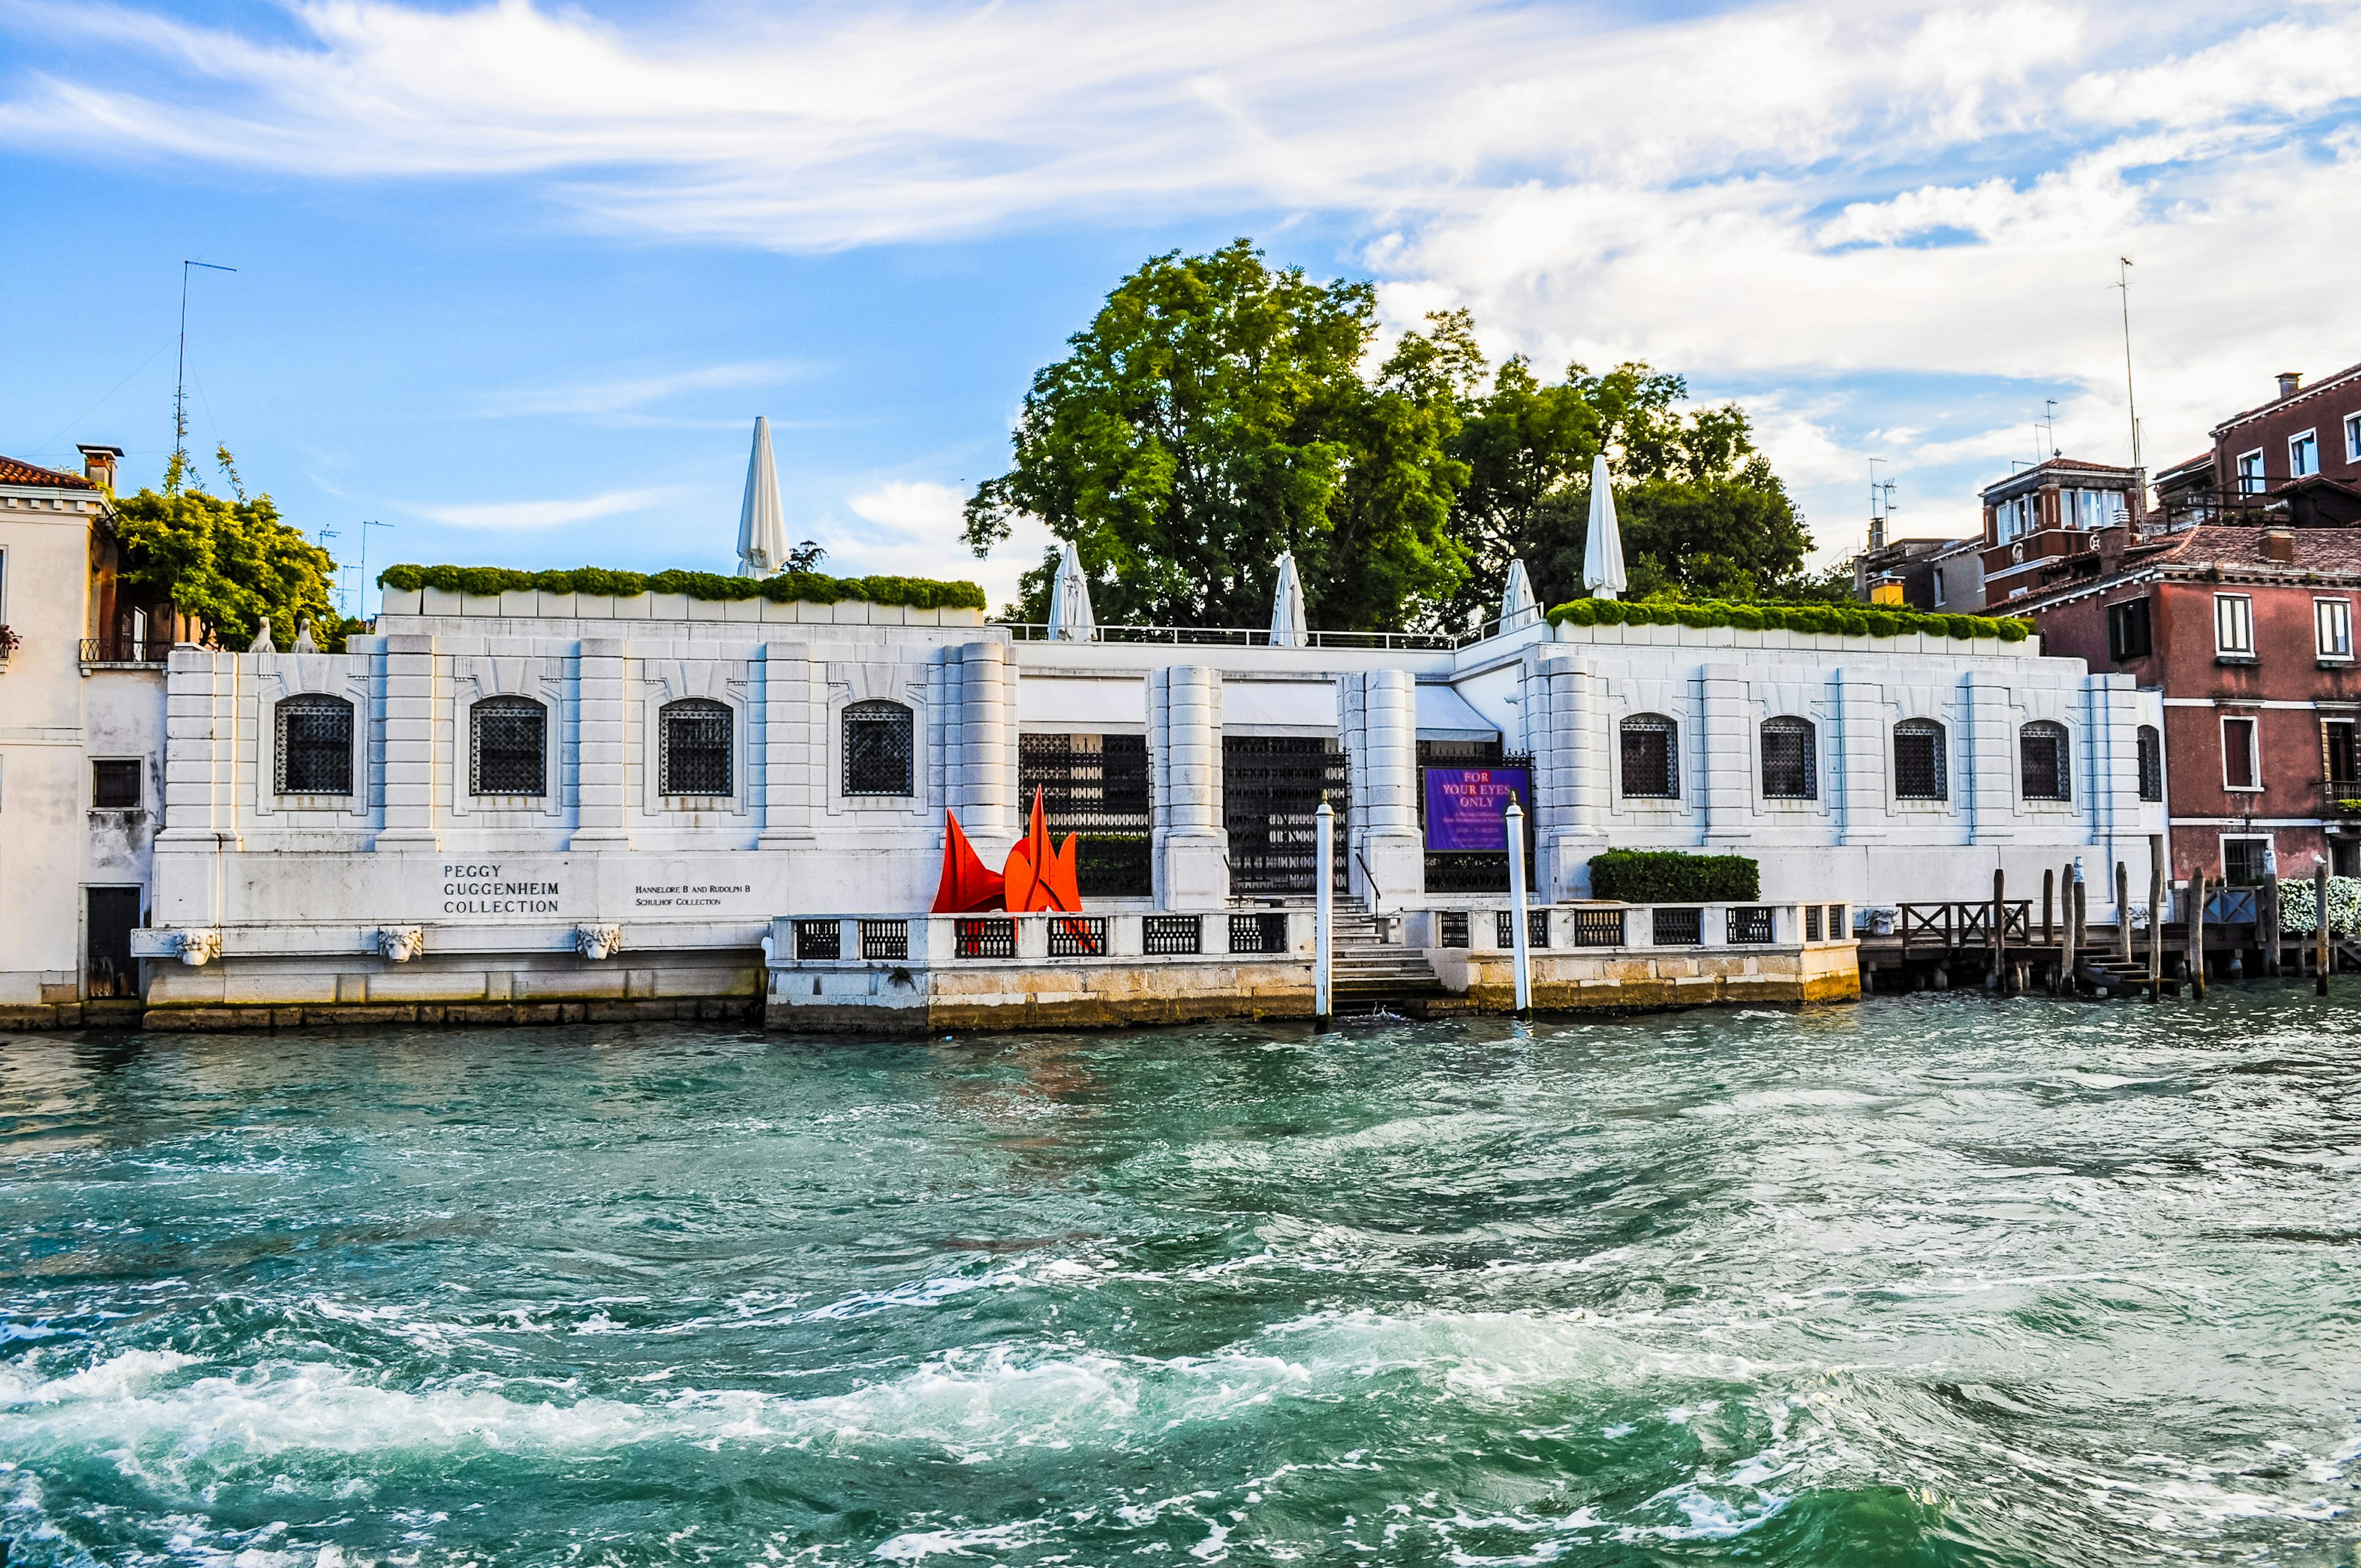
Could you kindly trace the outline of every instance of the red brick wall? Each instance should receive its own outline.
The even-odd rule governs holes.
[[[2288,406],[2272,405],[2224,433],[2216,444],[2218,481],[2225,489],[2236,485],[2235,457],[2261,447],[2267,482],[2276,485],[2290,477],[2288,439],[2306,430],[2315,430],[2318,435],[2321,474],[2345,480],[2361,476],[2361,466],[2347,459],[2343,421],[2349,415],[2361,413],[2361,379],[2332,385],[2312,395],[2301,394]]]

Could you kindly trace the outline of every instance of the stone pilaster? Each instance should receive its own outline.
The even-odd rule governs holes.
[[[1008,839],[1018,835],[1027,802],[1017,802],[1017,730],[1016,719],[1016,676],[1005,644],[993,641],[964,644],[958,652],[956,715],[958,739],[951,760],[951,805],[970,839]]]
[[[1955,743],[1964,744],[1963,766],[1953,769],[1966,799],[1960,802],[1967,830],[1967,841],[1978,844],[2005,843],[2015,838],[2016,819],[2015,780],[2019,759],[2016,717],[2004,679],[1987,671],[1971,670],[1963,676]]]
[[[818,760],[813,756],[811,709],[815,695],[809,644],[774,642],[764,645],[759,667],[762,680],[762,826],[757,844],[763,849],[783,849],[815,843],[814,819]]]
[[[1893,717],[1882,686],[1873,676],[1857,669],[1840,667],[1830,674],[1831,697],[1838,718],[1836,742],[1829,752],[1837,775],[1823,784],[1837,805],[1837,841],[1847,845],[1882,842],[1888,830],[1887,787],[1891,765]]]
[[[1222,797],[1223,681],[1218,669],[1183,665],[1151,671],[1148,690],[1148,732],[1155,794],[1152,840],[1157,903],[1159,908],[1187,910],[1219,909],[1227,903],[1229,880]]]
[[[383,824],[376,839],[379,849],[434,849],[437,844],[434,744],[435,668],[435,641],[432,636],[401,634],[386,637]]]
[[[1416,902],[1423,891],[1423,848],[1417,819],[1416,715],[1414,676],[1407,670],[1378,670],[1340,678],[1340,707],[1344,737],[1351,762],[1350,887],[1370,909],[1390,911]]]
[[[149,924],[159,927],[211,927],[221,920],[219,854],[238,846],[233,785],[236,726],[236,655],[182,646],[172,651],[167,671],[166,751],[163,784],[165,826],[155,841],[154,881]]]
[[[1752,748],[1748,722],[1747,684],[1743,669],[1736,664],[1708,663],[1702,669],[1699,686],[1702,740],[1700,803],[1708,843],[1726,848],[1741,845],[1754,835]]]
[[[620,639],[585,639],[578,645],[577,824],[568,847],[578,849],[620,848],[628,845],[626,764],[627,722],[624,685],[625,644]]]

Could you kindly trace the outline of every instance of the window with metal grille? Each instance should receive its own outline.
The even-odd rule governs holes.
[[[1104,957],[1107,950],[1107,922],[1104,916],[1054,916],[1048,923],[1048,952],[1050,957]]]
[[[1333,811],[1332,884],[1340,894],[1347,888],[1350,801],[1347,759],[1334,738],[1224,735],[1222,795],[1233,892],[1241,894],[1311,894],[1317,883],[1316,812],[1324,793]]]
[[[1948,799],[1948,774],[1945,729],[1939,722],[1919,718],[1904,720],[1894,727],[1895,795],[1902,799],[1942,801]]]
[[[1548,910],[1532,910],[1527,911],[1528,926],[1528,948],[1547,948],[1550,944],[1549,914]],[[1512,910],[1496,911],[1496,947],[1508,950],[1513,947],[1514,922]]]
[[[103,809],[136,809],[141,806],[143,794],[142,763],[135,759],[97,761],[93,763],[93,806]]]
[[[520,697],[494,697],[477,702],[470,710],[470,794],[477,795],[543,795],[546,751],[546,711],[541,703]]]
[[[1235,954],[1274,954],[1288,951],[1287,916],[1280,913],[1232,914],[1229,917],[1229,951]]]
[[[1438,944],[1441,948],[1465,949],[1470,947],[1470,918],[1466,911],[1443,911],[1437,913]]]
[[[688,699],[665,705],[660,711],[659,794],[670,796],[727,796],[732,793],[733,754],[733,714],[726,704],[706,699]]]
[[[1657,714],[1639,714],[1625,718],[1620,725],[1620,771],[1622,792],[1627,797],[1672,799],[1679,797],[1676,762],[1676,727],[1672,719]]]
[[[862,919],[858,923],[861,955],[863,959],[879,960],[906,960],[909,955],[909,929],[907,921]]]
[[[277,705],[275,717],[276,761],[276,793],[284,795],[349,795],[353,789],[354,709],[350,703],[327,696],[309,695],[287,698]]]
[[[1805,941],[1817,942],[1822,940],[1823,909],[1817,905],[1806,905],[1805,910]]]
[[[1079,891],[1086,896],[1145,896],[1152,893],[1150,784],[1146,740],[1142,735],[1029,733],[1019,738],[1018,800],[1027,811],[1038,791],[1052,837],[1075,836]]]
[[[2224,882],[2231,886],[2257,886],[2263,882],[2267,873],[2271,840],[2268,838],[2224,838],[2222,841]]]
[[[829,920],[797,920],[793,924],[796,958],[800,961],[836,960],[842,957],[841,921]]]
[[[2148,600],[2145,596],[2111,605],[2107,610],[2110,657],[2114,662],[2124,663],[2147,656],[2152,651]]]
[[[1652,922],[1654,946],[1701,945],[1703,910],[1694,907],[1654,908]]]
[[[1798,717],[1776,717],[1764,721],[1761,732],[1763,794],[1767,799],[1817,800],[1817,752],[1815,726],[1808,720]]]
[[[2065,801],[2070,799],[2070,778],[2068,732],[2063,725],[2050,721],[2037,721],[2025,725],[2020,731],[2020,754],[2022,790],[2027,800]]]
[[[1191,915],[1150,915],[1143,917],[1143,948],[1150,956],[1192,955],[1202,953],[1202,916]]]
[[[1848,933],[1846,920],[1847,905],[1839,904],[1827,905],[1827,939],[1833,941],[1842,940]]]
[[[1773,909],[1765,906],[1730,906],[1728,911],[1728,940],[1733,944],[1767,944],[1773,940]]]
[[[980,917],[956,919],[954,928],[954,951],[957,958],[964,959],[1005,959],[1016,957],[1016,920],[1005,917]]]
[[[871,701],[851,704],[842,713],[842,793],[849,796],[913,796],[914,789],[915,723],[913,710],[900,704],[884,701]]]
[[[1578,947],[1619,947],[1625,944],[1627,911],[1618,908],[1578,908],[1573,912],[1575,945]]]
[[[2155,726],[2141,725],[2137,730],[2138,796],[2145,801],[2160,801],[2163,797],[2163,766],[2161,733]]]

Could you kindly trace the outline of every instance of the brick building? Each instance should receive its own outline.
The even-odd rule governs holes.
[[[2012,602],[2040,594],[2069,557],[2091,554],[2094,534],[2144,510],[2139,470],[2055,456],[1988,487],[1982,493],[1984,527],[1982,555],[1984,609],[1996,614],[2016,613],[2021,607]]]
[[[2235,415],[2212,431],[2210,451],[2160,471],[2156,479],[2158,509],[2169,527],[2227,520],[2304,528],[2349,526],[2361,521],[2361,364],[2306,387],[2300,373],[2282,372],[2274,400]]]

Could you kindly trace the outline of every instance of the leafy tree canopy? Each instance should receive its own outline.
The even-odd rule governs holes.
[[[1295,552],[1313,623],[1336,628],[1396,626],[1457,587],[1465,565],[1449,529],[1451,498],[1462,467],[1444,448],[1457,421],[1444,345],[1412,334],[1370,378],[1361,370],[1376,334],[1374,288],[1367,282],[1313,283],[1299,269],[1273,270],[1243,238],[1207,257],[1158,256],[1119,284],[1090,326],[1070,340],[1071,354],[1037,375],[1016,431],[1011,469],[980,487],[966,507],[966,539],[980,554],[1008,536],[1016,516],[1031,513],[1080,549],[1102,620],[1250,626],[1268,620],[1279,555]],[[1054,553],[1025,578],[1016,616],[1042,620],[1056,564]]]
[[[1123,280],[1064,358],[1037,375],[1017,425],[1010,470],[980,487],[966,507],[966,540],[980,554],[1009,536],[1016,517],[1029,513],[1078,546],[1102,620],[1254,626],[1268,620],[1278,555],[1296,553],[1312,624],[1337,629],[1470,626],[1496,615],[1511,559],[1523,557],[1543,606],[1579,597],[1593,458],[1605,451],[1613,475],[1631,597],[1730,600],[1850,598],[1850,583],[1801,575],[1813,542],[1736,404],[1689,409],[1684,378],[1630,362],[1596,376],[1579,363],[1548,382],[1521,356],[1489,367],[1466,312],[1436,313],[1370,368],[1377,329],[1371,284],[1309,281],[1299,269],[1274,271],[1244,238],[1208,257],[1159,256]],[[1013,618],[1044,620],[1057,565],[1054,552],[1025,576]]]
[[[115,529],[126,557],[119,579],[126,587],[157,591],[182,613],[205,622],[221,646],[242,651],[253,641],[266,615],[281,647],[292,640],[299,621],[309,621],[323,650],[341,649],[346,625],[330,600],[335,564],[328,553],[283,521],[268,493],[247,499],[239,488],[226,451],[218,455],[236,497],[229,500],[184,485],[177,456],[163,494],[148,488],[116,502]]]

